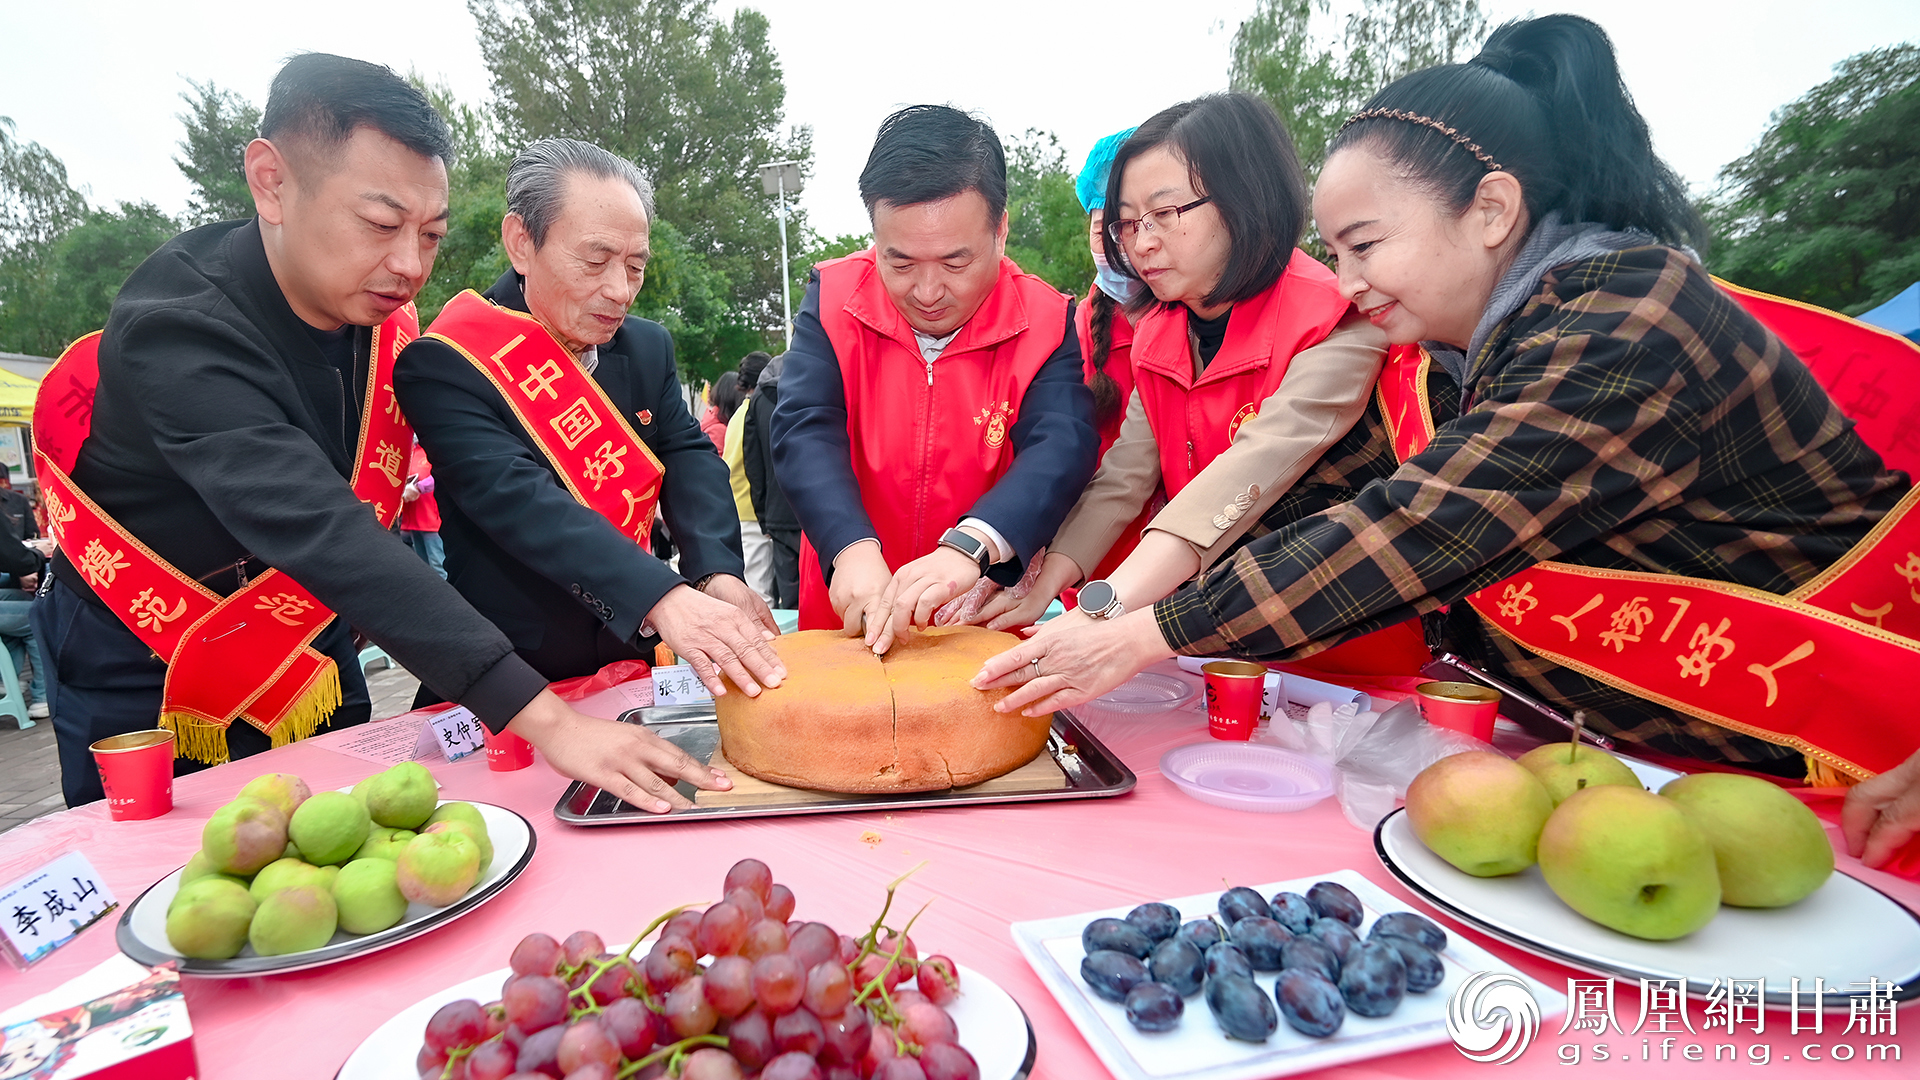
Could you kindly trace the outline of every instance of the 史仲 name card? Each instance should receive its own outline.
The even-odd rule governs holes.
[[[0,940],[4,941],[10,959],[19,967],[28,965],[68,942],[118,905],[84,854],[68,852],[0,889]]]

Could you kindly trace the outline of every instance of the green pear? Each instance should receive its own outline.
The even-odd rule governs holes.
[[[237,955],[247,943],[250,924],[257,906],[245,887],[222,875],[211,875],[182,886],[169,906],[166,918],[166,932],[170,945],[184,956],[195,959],[227,959]]]
[[[430,831],[434,826],[445,823],[464,826],[481,850],[481,866],[483,874],[491,865],[493,858],[493,847],[484,817],[472,804],[463,802],[448,802],[437,808],[429,818],[423,831]]]
[[[311,794],[309,787],[300,777],[289,774],[271,773],[255,777],[242,788],[238,795],[257,798],[278,808],[289,817]]]
[[[249,940],[255,952],[263,956],[283,955],[322,947],[330,941],[337,928],[337,909],[329,889],[313,885],[302,885],[276,891],[257,907],[250,927]]]
[[[407,843],[416,835],[413,831],[392,829],[374,824],[370,829],[367,839],[353,857],[354,861],[373,858],[395,861]]]
[[[281,858],[286,858],[297,859],[305,861],[304,855],[296,844],[290,840],[289,841],[282,853]]]
[[[338,869],[334,867],[318,867],[296,859],[282,859],[270,864],[255,875],[248,889],[256,902],[261,904],[269,896],[282,889],[302,885],[312,885],[324,888],[329,888]]]
[[[437,786],[429,770],[415,762],[402,762],[368,780],[365,795],[366,807],[374,823],[391,828],[418,830],[433,812],[438,802]]]
[[[481,873],[479,847],[467,833],[456,827],[444,831],[423,833],[415,837],[402,852],[396,864],[396,877],[401,893],[411,902],[423,903],[435,907],[444,907],[459,899],[477,882]]]
[[[1762,908],[1780,907],[1795,903],[1820,888],[1835,870],[1834,850],[1818,817],[1801,801],[1774,784],[1755,777],[1723,773],[1703,773],[1679,777],[1662,787],[1660,794],[1676,803],[1689,820],[1705,834],[1715,853],[1724,904]]]
[[[238,798],[215,811],[202,830],[202,847],[210,865],[218,871],[248,877],[280,856],[287,843],[288,819],[277,807],[250,797]]]
[[[1517,873],[1533,864],[1542,827],[1555,808],[1551,797],[1534,773],[1501,754],[1489,751],[1471,751],[1451,755],[1425,768],[1409,785],[1405,807],[1413,831],[1429,849],[1457,868],[1474,876],[1487,877]]]
[[[374,774],[357,783],[351,790],[351,796],[361,802],[364,807],[367,801],[367,791],[379,774]]]
[[[210,859],[204,851],[197,851],[182,869],[179,884],[182,891],[186,885],[195,881],[216,878],[233,882],[244,888],[250,887],[249,878],[223,873],[214,868]],[[177,890],[174,900],[170,903],[177,903],[180,895]]]
[[[1530,750],[1518,759],[1518,763],[1533,772],[1543,783],[1556,807],[1576,791],[1587,787],[1609,784],[1643,788],[1639,779],[1623,761],[1600,748],[1582,743],[1550,743]]]
[[[309,862],[315,865],[331,865],[348,861],[365,841],[370,827],[367,810],[349,795],[336,792],[322,792],[307,799],[295,812],[289,827],[290,834]]]
[[[394,926],[405,917],[408,902],[397,886],[397,862],[382,858],[357,859],[342,868],[332,887],[340,929],[353,934],[371,934]]]
[[[1643,939],[1664,941],[1684,937],[1705,925],[1717,914],[1722,893],[1713,846],[1675,802],[1650,792],[1621,785],[1604,785],[1577,791],[1554,811],[1541,834],[1538,853],[1541,872],[1551,890],[1578,913],[1601,925]]]
[[[180,884],[183,886],[201,878],[221,872],[204,850],[197,850],[181,870]]]

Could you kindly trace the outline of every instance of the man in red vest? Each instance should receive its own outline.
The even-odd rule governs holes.
[[[912,625],[927,625],[938,608],[985,576],[1002,585],[1017,583],[1030,559],[1050,539],[1097,465],[1098,444],[1069,298],[1004,258],[1008,229],[1004,151],[989,125],[949,107],[913,105],[884,120],[859,184],[875,230],[872,249],[816,266],[795,324],[772,426],[776,475],[804,529],[800,599],[802,628],[840,627],[882,653]]]

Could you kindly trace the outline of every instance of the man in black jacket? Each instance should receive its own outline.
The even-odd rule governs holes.
[[[784,353],[767,364],[758,377],[754,393],[745,406],[748,411],[743,438],[744,469],[749,482],[753,509],[772,547],[775,608],[798,609],[799,571],[799,551],[803,529],[775,475],[772,453],[771,418],[779,399],[779,382],[785,359]]]
[[[725,465],[684,404],[670,336],[662,325],[625,314],[645,277],[652,187],[635,166],[597,147],[571,139],[545,139],[522,150],[508,170],[503,242],[513,266],[484,295],[496,308],[529,313],[599,388],[663,470],[657,502],[679,549],[678,572],[637,544],[631,531],[578,499],[504,395],[523,391],[514,381],[498,387],[469,356],[486,363],[496,348],[461,338],[457,320],[442,316],[431,333],[406,348],[396,367],[396,390],[436,469],[447,567],[452,585],[507,634],[519,654],[550,680],[588,674],[615,660],[648,658],[661,639],[720,694],[722,669],[742,688],[777,684],[784,671],[764,638],[778,632],[767,606],[744,582],[739,523]],[[482,308],[478,317],[503,322],[502,338],[537,331],[525,319]],[[608,428],[560,459],[569,468]],[[638,451],[606,479],[629,476]],[[577,487],[589,485],[585,473],[570,478]]]
[[[658,810],[685,803],[658,773],[710,788],[722,782],[675,748],[629,726],[593,720],[565,706],[499,632],[377,521],[350,487],[372,327],[409,302],[428,277],[448,213],[449,131],[421,93],[383,67],[323,54],[307,54],[291,60],[274,80],[258,138],[246,150],[245,170],[259,216],[195,229],[168,242],[129,278],[116,300],[101,344],[91,432],[70,472],[74,483],[160,558],[224,596],[270,568],[281,569],[338,615],[311,643],[337,665],[342,697],[333,724],[365,722],[371,707],[348,627],[356,627],[439,693],[470,707],[491,730],[513,730],[538,746],[556,769]],[[62,550],[50,594],[34,610],[35,629],[50,661],[49,683],[67,801],[72,806],[102,796],[87,744],[106,736],[156,725],[167,668],[89,586]],[[226,729],[227,752],[236,758],[268,749],[268,736],[236,721]]]

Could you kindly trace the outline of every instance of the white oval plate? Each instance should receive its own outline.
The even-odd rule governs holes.
[[[1894,994],[1896,1001],[1920,996],[1920,919],[1881,892],[1839,872],[1808,898],[1782,909],[1724,907],[1703,929],[1675,941],[1648,941],[1610,930],[1577,914],[1551,891],[1536,865],[1517,875],[1481,879],[1458,870],[1428,849],[1414,834],[1403,808],[1386,817],[1376,829],[1375,848],[1384,868],[1425,899],[1458,918],[1537,956],[1602,976],[1629,979],[1686,979],[1689,995],[1705,998],[1715,979],[1766,980],[1767,1003],[1788,1007],[1792,977],[1801,979],[1803,1005],[1816,976],[1826,979],[1828,1008],[1848,1009],[1847,988],[1875,977],[1906,989]]]
[[[1018,1003],[1000,987],[978,971],[959,966],[961,994],[947,1009],[960,1033],[960,1044],[974,1056],[983,1080],[1026,1080],[1036,1057],[1036,1044],[1030,1023]],[[368,1036],[340,1067],[335,1080],[417,1080],[413,1067],[422,1046],[425,1026],[439,1007],[467,998],[484,1004],[495,1000],[511,968],[502,968],[430,995],[398,1013]]]
[[[259,957],[249,945],[230,960],[208,960],[183,958],[169,943],[165,929],[166,911],[179,888],[180,869],[151,886],[127,908],[117,927],[117,943],[124,954],[150,967],[169,962],[178,963],[181,974],[209,978],[237,978],[305,970],[384,949],[419,935],[470,912],[500,892],[526,868],[537,844],[531,824],[515,811],[488,803],[472,802],[485,821],[495,855],[491,864],[469,893],[447,907],[437,908],[417,903],[410,904],[406,916],[394,927],[369,935],[352,935],[339,930],[328,944],[317,949],[276,956]]]

